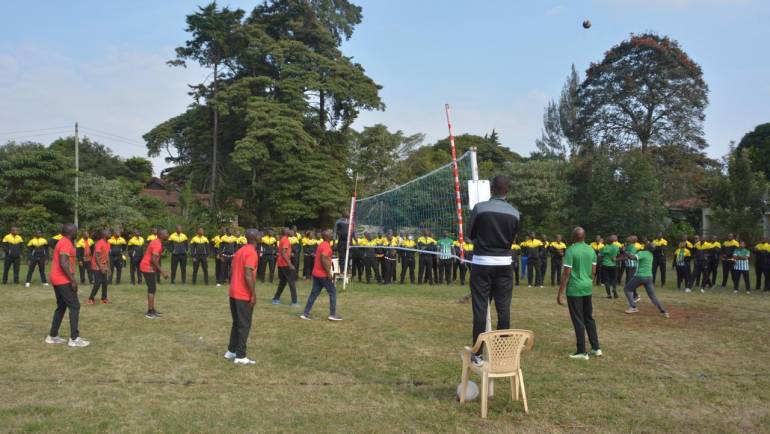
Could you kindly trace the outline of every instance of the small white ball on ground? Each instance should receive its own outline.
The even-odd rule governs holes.
[[[465,397],[465,401],[472,401],[478,398],[479,394],[479,390],[478,385],[474,382],[469,380],[467,386],[466,394]],[[462,383],[457,388],[456,396],[458,400],[462,392]]]

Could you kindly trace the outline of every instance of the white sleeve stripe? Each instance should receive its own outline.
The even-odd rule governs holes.
[[[564,269],[565,268],[570,268],[571,270],[572,266],[572,265],[563,264]]]

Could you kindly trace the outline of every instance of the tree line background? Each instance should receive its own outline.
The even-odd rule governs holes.
[[[177,223],[216,228],[237,216],[242,226],[329,226],[347,205],[356,177],[360,198],[403,183],[450,162],[448,139],[425,145],[422,133],[409,135],[378,124],[357,131],[351,127],[361,110],[385,110],[378,85],[364,69],[341,51],[342,42],[352,37],[363,16],[361,8],[347,0],[275,0],[257,5],[251,12],[210,4],[185,17],[190,39],[178,48],[169,65],[182,68],[193,62],[211,71],[206,81],[190,85],[190,106],[144,134],[149,156],[168,155],[162,177],[183,187],[181,216],[168,215],[160,201],[137,194],[153,173],[149,160],[139,157],[120,159],[102,144],[85,139],[81,145],[80,220],[88,227],[134,227],[167,226]],[[661,230],[672,236],[696,231],[693,215],[671,213],[665,205],[692,198],[713,210],[717,232],[730,231],[751,239],[760,235],[762,214],[767,210],[766,194],[770,170],[770,123],[760,125],[744,137],[721,161],[707,158],[703,125],[709,92],[700,67],[674,39],[646,32],[621,41],[581,75],[573,66],[560,93],[544,110],[542,135],[533,154],[523,157],[501,143],[496,131],[457,136],[458,154],[477,146],[482,178],[505,173],[514,181],[508,199],[522,211],[524,231],[565,234],[577,223],[596,233],[651,234]],[[74,138],[62,138],[46,146],[38,143],[8,143],[0,148],[0,225],[3,232],[15,223],[27,231],[38,229],[51,232],[73,215]],[[210,192],[214,206],[209,210],[193,200],[193,192]]]

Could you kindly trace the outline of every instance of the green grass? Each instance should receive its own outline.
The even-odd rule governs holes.
[[[770,333],[770,297],[763,294],[733,295],[731,290],[715,290],[703,295],[660,290],[658,295],[671,312],[672,319],[661,318],[644,296],[638,316],[623,315],[623,300],[605,300],[597,287],[594,306],[605,357],[584,362],[570,360],[565,356],[574,350],[574,337],[566,309],[555,304],[555,289],[514,288],[511,326],[535,331],[535,349],[522,358],[531,414],[525,416],[521,404],[510,400],[509,388],[500,383],[487,420],[480,419],[478,401],[461,405],[453,400],[460,373],[459,350],[470,341],[470,305],[456,303],[466,290],[458,286],[356,286],[339,296],[339,312],[345,322],[300,321],[298,309],[268,304],[275,285],[260,285],[248,353],[259,364],[250,367],[236,366],[223,360],[230,324],[226,288],[182,286],[160,283],[157,303],[165,318],[153,321],[144,318],[145,289],[124,284],[110,288],[112,305],[82,306],[80,333],[93,344],[82,350],[43,344],[54,306],[53,289],[40,287],[1,286],[0,328],[4,339],[0,364],[0,431],[131,432],[416,432],[770,432]],[[329,301],[324,292],[315,308],[316,317],[326,316]],[[301,303],[307,298],[309,282],[299,282]],[[66,337],[69,331],[66,318],[60,334]]]

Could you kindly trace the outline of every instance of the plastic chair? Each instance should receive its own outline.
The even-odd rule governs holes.
[[[520,390],[525,413],[529,413],[522,371],[520,365],[520,356],[523,349],[531,350],[534,343],[534,334],[531,330],[508,329],[487,332],[480,334],[473,348],[466,346],[461,354],[463,363],[460,402],[464,404],[470,371],[478,373],[481,377],[481,417],[486,419],[488,410],[488,400],[491,378],[511,377],[511,391],[513,400],[519,400],[519,392]],[[471,356],[479,351],[483,344],[485,353],[484,362],[480,365],[475,365],[471,360]]]

